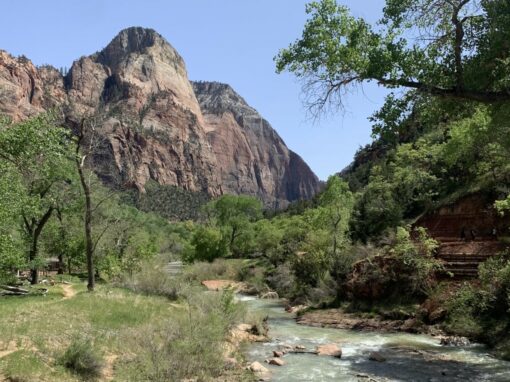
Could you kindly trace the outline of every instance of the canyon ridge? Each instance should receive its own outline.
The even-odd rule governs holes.
[[[320,188],[321,182],[300,156],[288,149],[278,134],[265,119],[228,85],[215,82],[191,82],[188,77],[184,61],[175,49],[159,34],[151,29],[133,27],[121,31],[102,51],[75,60],[68,72],[46,65],[37,67],[24,56],[16,58],[0,49],[0,113],[18,121],[53,110],[60,114],[68,127],[76,127],[84,117],[94,124],[98,138],[91,164],[99,178],[111,187],[136,189],[143,194],[149,181],[164,187],[171,185],[187,192],[213,197],[225,194],[243,194],[259,197],[267,207],[281,208],[293,201],[312,198]]]

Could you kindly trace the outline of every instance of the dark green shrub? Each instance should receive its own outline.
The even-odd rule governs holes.
[[[185,249],[183,254],[183,258],[186,262],[203,261],[211,262],[217,258],[224,257],[228,254],[228,245],[224,239],[221,230],[212,227],[198,226],[193,235],[190,242],[191,246]]]
[[[448,303],[448,314],[447,321],[445,326],[447,330],[456,334],[473,337],[495,348],[499,355],[504,358],[510,359],[510,319],[508,313],[510,309],[510,258],[506,255],[501,255],[489,259],[480,266],[479,274],[480,282],[476,285],[465,283]]]
[[[77,339],[72,342],[61,357],[58,363],[87,380],[96,379],[101,376],[101,371],[104,366],[102,356],[94,349],[90,340]]]
[[[350,278],[347,282],[350,298],[369,301],[398,299],[402,301],[421,298],[430,294],[437,282],[436,277],[437,272],[443,269],[441,262],[433,257],[433,255],[438,243],[428,237],[423,229],[416,230],[416,239],[412,239],[409,230],[400,226],[394,235],[389,235],[387,245],[370,256],[353,264],[353,270]]]

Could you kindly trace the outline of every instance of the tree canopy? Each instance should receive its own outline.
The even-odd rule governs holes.
[[[351,16],[347,7],[337,4],[335,0],[312,1],[305,10],[310,16],[304,27],[302,37],[280,52],[275,59],[278,73],[287,70],[303,80],[312,112],[321,112],[325,107],[341,105],[341,98],[349,86],[360,84],[367,81],[374,81],[387,88],[403,87],[427,94],[453,99],[492,103],[510,100],[510,3],[505,0],[387,0],[382,19],[374,26],[363,19]]]

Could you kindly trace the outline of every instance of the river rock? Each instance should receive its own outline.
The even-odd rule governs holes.
[[[270,291],[270,292],[265,293],[260,296],[261,299],[277,299],[279,298],[278,293],[274,291]]]
[[[293,313],[297,314],[309,308],[307,307],[309,306],[304,305],[290,306],[290,305],[285,308],[285,310],[289,313]]]
[[[250,370],[255,373],[267,373],[270,371],[260,363],[256,361],[249,365],[249,370]]]
[[[242,324],[238,324],[236,328],[241,331],[250,332],[253,330],[253,325],[248,324],[244,323],[240,323]]]
[[[369,356],[369,360],[374,361],[381,362],[385,362],[386,360],[387,359],[378,352],[376,351],[372,352],[371,352]]]
[[[282,359],[278,358],[272,358],[268,360],[268,362],[270,365],[283,366],[285,363]]]
[[[446,336],[440,338],[440,344],[444,346],[466,346],[470,344],[470,340],[465,337],[457,336]]]
[[[324,345],[321,345],[316,347],[316,351],[317,355],[322,356],[332,356],[337,358],[341,358],[342,354],[342,350],[341,349],[338,345],[334,344],[328,344]]]
[[[255,361],[248,366],[248,369],[252,371],[259,379],[260,380],[269,380],[270,378],[270,371],[260,363]]]
[[[430,313],[428,317],[429,321],[429,322],[433,324],[441,321],[445,318],[447,314],[447,310],[444,308],[437,308]]]
[[[274,357],[278,357],[279,358],[283,356],[285,354],[281,351],[275,351],[277,350],[273,351],[273,355]]]
[[[412,318],[405,320],[401,326],[400,325],[400,330],[405,332],[412,333],[417,333],[418,331],[418,327],[417,329],[418,324],[418,320],[415,318]]]

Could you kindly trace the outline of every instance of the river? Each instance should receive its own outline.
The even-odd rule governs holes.
[[[291,314],[285,312],[278,300],[262,300],[245,296],[238,297],[251,310],[268,316],[270,342],[263,343],[251,343],[244,349],[248,360],[261,362],[271,371],[272,381],[296,382],[301,381],[335,382],[384,381],[417,381],[421,382],[458,381],[474,381],[506,382],[510,381],[510,362],[498,360],[491,356],[483,345],[473,345],[462,347],[453,347],[441,346],[438,340],[430,336],[404,333],[392,333],[370,332],[310,327],[297,324]],[[291,353],[284,356],[285,366],[275,366],[264,364],[264,360],[272,357],[272,351],[283,345],[303,345],[308,350],[314,350],[317,345],[335,343],[342,348],[343,354],[341,360],[333,357]],[[378,351],[386,358],[385,362],[370,361],[368,357],[372,351]]]

